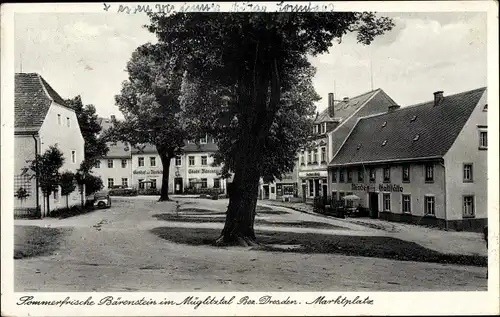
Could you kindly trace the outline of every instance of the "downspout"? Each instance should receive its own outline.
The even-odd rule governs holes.
[[[447,189],[446,182],[446,169],[444,163],[440,161],[440,165],[443,167],[444,181],[444,210],[445,230],[448,231],[448,227],[447,210],[447,194],[446,187]]]
[[[39,206],[39,183],[38,166],[36,166],[35,184],[36,190],[36,209],[38,212]],[[34,138],[35,148],[35,160],[38,155],[38,141],[36,138],[36,133],[34,134],[32,134],[33,140]],[[40,211],[40,215],[42,218],[41,212],[41,208]],[[35,161],[37,165],[38,165],[38,161]]]

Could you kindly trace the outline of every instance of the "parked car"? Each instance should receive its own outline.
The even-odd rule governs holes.
[[[107,208],[111,207],[111,200],[110,196],[108,192],[99,192],[94,195],[94,207],[103,208]]]

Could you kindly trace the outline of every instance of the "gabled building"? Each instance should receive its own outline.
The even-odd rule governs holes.
[[[36,154],[42,154],[51,146],[57,146],[64,156],[65,160],[60,172],[67,171],[76,172],[84,158],[84,140],[82,136],[75,112],[72,108],[66,105],[65,101],[47,82],[43,77],[36,73],[15,73],[14,122],[14,197],[15,216],[33,215],[37,209],[45,216],[48,212],[43,195],[38,187],[36,177],[29,167]],[[59,189],[51,195],[50,210],[66,207],[66,197],[61,197]],[[67,197],[70,206],[79,204],[81,200],[80,194],[76,191]]]
[[[341,100],[335,100],[332,92],[328,96],[328,107],[316,117],[310,139],[308,145],[299,151],[298,170],[299,194],[304,200],[311,199],[317,196],[328,196],[331,192],[328,188],[328,162],[333,158],[355,124],[359,117],[385,112],[387,108],[397,104],[381,89],[377,89],[351,98],[345,97]]]
[[[444,95],[442,91],[434,92],[434,100],[421,104],[400,108],[392,107],[382,114],[366,117],[359,120],[347,139],[329,165],[332,195],[338,199],[343,195],[354,194],[360,197],[360,204],[370,210],[381,218],[393,221],[401,221],[422,224],[432,224],[447,228],[461,230],[482,230],[487,222],[487,88],[482,88],[448,96]]]

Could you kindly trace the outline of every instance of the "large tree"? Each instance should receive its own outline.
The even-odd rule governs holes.
[[[123,121],[115,121],[110,133],[113,139],[130,142],[132,146],[140,144],[151,144],[155,146],[161,160],[163,168],[161,193],[159,201],[169,201],[168,190],[169,170],[171,159],[181,153],[186,135],[184,127],[179,117],[181,110],[179,102],[179,97],[182,80],[182,70],[176,67],[177,59],[168,55],[162,45],[154,45],[148,43],[137,48],[133,53],[131,58],[126,67],[129,77],[122,85],[121,92],[115,98],[117,104],[124,117]]]
[[[236,242],[245,245],[254,243],[255,235],[253,227],[259,180],[261,176],[278,176],[292,168],[300,144],[292,140],[296,137],[286,128],[289,116],[305,115],[308,111],[299,111],[303,107],[308,107],[316,97],[312,95],[311,79],[314,73],[308,58],[328,51],[335,39],[339,40],[348,32],[357,32],[357,40],[363,44],[370,44],[374,37],[392,29],[392,20],[371,13],[349,12],[331,12],[327,13],[177,13],[172,15],[150,14],[149,30],[157,35],[167,54],[177,57],[185,72],[185,93],[182,97],[187,108],[198,109],[191,112],[199,117],[191,120],[203,125],[211,117],[226,118],[217,156],[234,174],[225,226],[219,240],[227,243]]]

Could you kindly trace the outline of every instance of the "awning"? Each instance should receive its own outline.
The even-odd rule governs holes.
[[[361,198],[356,195],[348,195],[341,198],[344,200],[348,201],[352,201],[361,200],[359,199]]]

